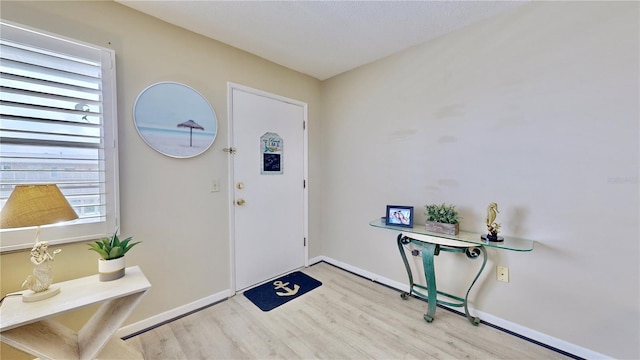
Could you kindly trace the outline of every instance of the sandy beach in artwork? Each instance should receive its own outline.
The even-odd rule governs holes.
[[[215,133],[203,132],[194,128],[192,136],[192,144],[190,147],[190,133],[189,129],[173,130],[147,128],[141,126],[138,130],[140,135],[149,146],[166,155],[174,157],[190,157],[198,155],[207,150],[212,144],[215,137]]]

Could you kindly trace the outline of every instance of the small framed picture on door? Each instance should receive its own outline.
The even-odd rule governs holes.
[[[260,137],[261,147],[261,174],[265,175],[278,174],[283,174],[283,139],[276,133],[268,132]]]

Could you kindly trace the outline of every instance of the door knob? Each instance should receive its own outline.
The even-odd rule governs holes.
[[[240,206],[241,206],[245,204],[245,200],[241,198],[237,200],[236,199],[236,204]]]

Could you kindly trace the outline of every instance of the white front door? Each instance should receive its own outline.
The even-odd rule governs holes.
[[[231,215],[232,231],[231,235],[234,255],[235,271],[235,291],[242,290],[306,265],[306,191],[305,187],[306,151],[305,137],[306,104],[233,84],[229,84],[230,120],[230,146],[234,151],[230,175],[233,206]]]

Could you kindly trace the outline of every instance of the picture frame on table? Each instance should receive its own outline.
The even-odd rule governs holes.
[[[414,206],[392,205],[386,205],[386,211],[385,224],[389,226],[408,227],[410,228],[413,227],[414,211]]]

